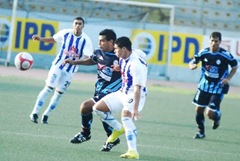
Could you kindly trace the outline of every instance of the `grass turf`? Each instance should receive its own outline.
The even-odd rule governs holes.
[[[44,85],[44,80],[30,79],[26,79],[18,77],[4,77],[0,76],[0,161],[38,161],[42,160],[49,161],[115,161],[122,160],[119,155],[126,152],[127,148],[125,136],[121,136],[121,143],[110,152],[106,153],[98,151],[106,140],[106,136],[98,118],[94,114],[94,120],[92,128],[92,139],[86,143],[75,145],[69,143],[69,139],[79,132],[81,127],[81,118],[79,112],[79,106],[81,102],[92,97],[93,93],[94,83],[88,82],[81,82],[73,81],[69,89],[62,98],[60,103],[55,110],[49,115],[49,125],[39,124],[35,124],[30,121],[29,117],[38,94]],[[192,138],[196,131],[194,106],[191,103],[195,91],[169,88],[158,86],[149,86],[147,102],[142,112],[143,118],[135,123],[138,129],[138,149],[141,161],[216,161],[224,161],[228,160],[235,161],[239,160],[240,154],[240,126],[239,122],[240,104],[240,96],[230,94],[225,97],[222,103],[222,120],[219,129],[215,130],[210,129],[212,122],[206,118],[206,138],[203,140],[194,140]],[[50,96],[40,112],[43,113],[50,99]],[[119,119],[119,114],[115,116]]]

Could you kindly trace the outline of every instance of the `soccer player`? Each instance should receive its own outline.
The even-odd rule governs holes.
[[[65,60],[65,62],[74,65],[78,64],[85,65],[93,65],[97,64],[97,71],[98,75],[97,80],[95,84],[95,92],[93,97],[83,102],[80,106],[80,111],[82,118],[82,131],[77,134],[69,141],[72,143],[83,143],[91,138],[91,128],[93,117],[92,112],[92,108],[94,104],[98,101],[104,96],[108,94],[116,91],[120,89],[122,82],[121,75],[120,71],[113,71],[112,67],[114,64],[118,64],[119,59],[114,52],[114,41],[116,40],[116,36],[115,32],[111,29],[103,29],[99,34],[99,49],[95,50],[93,55],[89,58],[81,60],[76,60],[76,61],[69,59]],[[110,136],[112,132],[112,128],[104,122],[103,123],[104,128],[108,136]],[[113,143],[111,147],[110,147],[105,151],[110,151],[112,147],[120,143],[120,139],[116,139]]]
[[[125,132],[127,142],[128,146],[128,152],[119,156],[122,158],[138,159],[139,157],[136,144],[137,140],[137,129],[133,121],[141,118],[140,112],[143,108],[145,103],[145,99],[147,94],[146,86],[147,78],[147,65],[145,61],[139,55],[136,50],[132,50],[132,45],[130,40],[126,37],[119,37],[115,42],[114,46],[116,55],[120,58],[119,66],[114,66],[114,70],[120,70],[122,74],[122,85],[121,89],[104,97],[93,106],[93,110],[100,118],[111,126],[114,130],[112,134],[108,138],[102,150],[103,151],[109,147],[119,136]],[[114,118],[113,113],[120,112],[121,110],[121,115],[122,125]]]
[[[58,54],[53,62],[48,74],[48,78],[46,80],[46,85],[39,94],[36,101],[35,105],[30,115],[31,122],[38,123],[38,116],[39,112],[43,105],[48,95],[55,89],[55,91],[46,110],[43,113],[41,122],[47,125],[49,113],[55,109],[59,102],[62,96],[69,86],[74,75],[74,73],[78,71],[78,65],[67,64],[63,66],[63,61],[66,59],[70,59],[75,60],[89,57],[93,52],[93,47],[92,42],[87,34],[82,31],[84,24],[84,19],[81,17],[76,17],[73,21],[73,29],[66,29],[62,30],[55,34],[51,37],[44,38],[37,35],[33,35],[32,38],[34,40],[52,43],[58,42],[62,44],[61,48]]]
[[[201,77],[198,84],[198,89],[195,95],[193,100],[193,104],[196,105],[196,121],[199,130],[194,137],[196,139],[201,139],[205,138],[204,111],[206,109],[206,114],[209,118],[209,119],[213,120],[213,124],[212,128],[217,129],[220,124],[221,115],[220,106],[222,99],[223,101],[224,94],[228,94],[229,84],[231,79],[237,71],[238,63],[236,59],[232,56],[230,52],[227,51],[220,47],[220,42],[221,44],[222,37],[220,32],[212,32],[210,36],[210,47],[202,49],[201,51],[194,55],[194,57],[189,63],[189,67],[192,71],[197,68],[197,64],[201,61],[201,71],[202,69]],[[229,74],[229,66],[231,66],[231,70]]]

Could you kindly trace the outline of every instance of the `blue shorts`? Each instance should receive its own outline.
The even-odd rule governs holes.
[[[209,108],[214,110],[218,110],[220,109],[220,105],[223,98],[224,94],[214,94],[205,92],[198,89],[198,90],[195,95],[192,103],[199,107],[209,107]]]

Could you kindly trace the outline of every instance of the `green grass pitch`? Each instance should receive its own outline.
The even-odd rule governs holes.
[[[86,143],[75,145],[69,143],[69,139],[79,132],[81,127],[81,118],[79,112],[79,106],[82,101],[93,96],[94,82],[81,82],[73,81],[69,89],[62,98],[60,103],[55,110],[49,115],[49,125],[37,124],[30,122],[29,116],[39,92],[44,87],[44,80],[32,79],[26,79],[18,77],[4,76],[0,76],[0,160],[3,161],[101,161],[120,161],[125,160],[118,157],[127,151],[125,136],[121,136],[121,143],[117,146],[113,148],[111,152],[105,153],[99,151],[106,139],[106,135],[98,118],[94,114],[94,119],[92,129],[92,139]],[[206,118],[206,138],[203,140],[194,140],[192,138],[196,131],[194,106],[191,103],[195,91],[170,88],[158,86],[149,86],[148,91],[148,97],[142,115],[142,119],[136,122],[138,130],[138,149],[141,161],[238,161],[240,157],[240,99],[239,95],[230,94],[225,97],[222,103],[222,120],[219,129],[215,130],[211,129],[212,122]],[[49,98],[40,112],[44,111],[49,101]],[[119,119],[121,115],[115,115]]]

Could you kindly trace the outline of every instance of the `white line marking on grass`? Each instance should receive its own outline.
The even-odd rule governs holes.
[[[138,146],[152,148],[156,149],[157,148],[162,149],[166,149],[178,151],[195,152],[199,153],[199,152],[201,153],[218,154],[220,153],[224,155],[229,155],[240,156],[240,154],[236,153],[223,152],[209,151],[209,150],[207,151],[195,149],[180,148],[176,148],[164,146],[162,146],[148,145],[138,144]],[[27,136],[36,137],[48,138],[61,139],[70,139],[66,137],[60,137],[45,135],[34,134],[24,133],[15,132],[5,131],[1,131],[2,134],[15,135]],[[98,140],[90,139],[94,142],[97,142],[102,143],[102,141]]]
[[[19,135],[26,136],[38,137],[49,138],[63,139],[67,139],[67,137],[60,137],[45,135],[34,134],[26,133],[12,132],[6,131],[1,131],[2,134]]]

